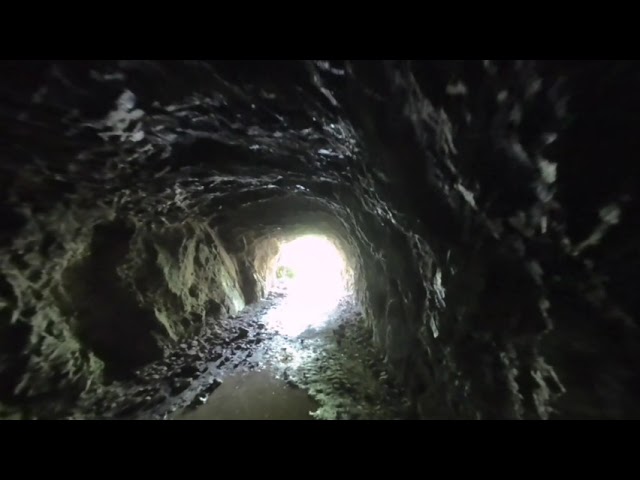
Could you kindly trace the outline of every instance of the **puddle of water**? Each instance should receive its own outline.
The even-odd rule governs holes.
[[[178,420],[309,420],[313,419],[310,413],[316,410],[320,406],[303,390],[291,388],[284,381],[277,378],[270,371],[252,371],[238,373],[225,378],[221,386],[216,389],[205,404],[192,411],[183,413],[174,418]]]

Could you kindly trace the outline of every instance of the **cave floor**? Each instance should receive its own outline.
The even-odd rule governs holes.
[[[70,418],[163,419],[400,419],[409,417],[408,402],[387,371],[380,353],[373,348],[369,330],[365,328],[362,316],[351,297],[345,297],[321,319],[308,317],[319,314],[301,309],[293,312],[283,292],[273,292],[265,300],[249,306],[237,315],[205,326],[197,339],[179,345],[162,359],[136,372],[133,378],[88,392],[80,402],[80,412]],[[293,331],[287,328],[285,320],[293,313],[315,325]]]

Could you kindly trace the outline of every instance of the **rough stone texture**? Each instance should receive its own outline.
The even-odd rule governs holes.
[[[3,62],[0,66],[2,144],[0,152],[0,401],[7,416],[17,408],[43,409],[71,404],[90,382],[102,381],[103,373],[120,375],[162,354],[164,344],[196,334],[199,318],[211,311],[221,316],[265,295],[267,267],[278,242],[296,233],[319,230],[335,239],[350,260],[356,295],[376,341],[424,418],[635,418],[639,416],[638,249],[638,137],[635,132],[639,70],[635,62],[434,61],[430,62],[204,62],[99,61],[93,62]]]

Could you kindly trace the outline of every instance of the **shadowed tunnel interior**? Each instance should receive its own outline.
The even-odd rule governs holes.
[[[246,352],[268,342],[250,333],[264,328],[254,317],[270,301],[276,259],[283,244],[305,234],[329,238],[345,259],[350,303],[342,305],[361,333],[337,337],[334,358],[347,356],[355,343],[379,352],[380,368],[374,361],[353,372],[381,368],[375,382],[391,382],[406,408],[393,418],[497,419],[640,418],[639,253],[637,135],[640,69],[634,61],[136,61],[3,61],[0,71],[0,418],[142,418],[145,411],[171,409],[166,402],[220,384],[215,369],[234,364],[235,342],[247,341]],[[360,391],[356,373],[331,381],[345,396],[329,408],[327,388],[305,385],[326,418],[377,418],[361,405],[378,402]],[[115,386],[138,403],[116,406]]]

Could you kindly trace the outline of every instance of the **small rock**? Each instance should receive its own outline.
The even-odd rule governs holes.
[[[243,327],[241,327],[240,326],[238,336],[237,334],[236,339],[242,339],[247,337],[249,333],[249,330]]]
[[[217,378],[213,380],[211,384],[204,389],[200,394],[200,395],[205,394],[209,395],[222,384],[222,381]]]
[[[141,409],[143,403],[140,401],[134,401],[127,404],[121,408],[116,412],[114,416],[121,417],[128,416]]]
[[[207,402],[208,396],[207,394],[197,394],[187,407],[187,409],[194,409],[203,404]]]
[[[187,380],[183,379],[177,379],[172,383],[171,388],[171,393],[174,395],[181,393],[187,389],[191,384],[192,383]]]
[[[222,356],[222,354],[221,353],[216,351],[217,352],[212,353],[211,357],[211,361],[215,361],[219,360]]]
[[[161,403],[167,399],[166,395],[162,393],[159,393],[154,396],[148,401],[149,406],[153,406],[157,405]]]
[[[187,365],[185,365],[178,370],[177,374],[182,377],[191,377],[195,375],[199,372],[199,370],[195,365],[191,364]]]

